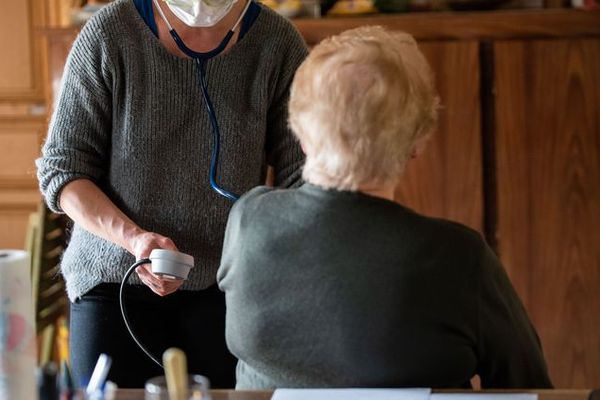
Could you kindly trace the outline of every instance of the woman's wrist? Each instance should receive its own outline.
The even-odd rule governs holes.
[[[147,232],[136,225],[135,225],[124,228],[122,238],[123,243],[122,245],[130,254],[136,255],[136,248],[138,247],[138,243],[140,236]]]

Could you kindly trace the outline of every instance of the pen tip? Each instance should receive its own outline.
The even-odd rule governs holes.
[[[61,390],[72,390],[74,389],[74,385],[73,378],[67,363],[64,359],[61,364],[60,385]]]

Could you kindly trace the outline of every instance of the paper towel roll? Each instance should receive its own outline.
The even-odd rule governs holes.
[[[35,321],[32,298],[29,256],[25,251],[0,249],[0,400],[31,399],[37,398],[35,379],[36,349]]]

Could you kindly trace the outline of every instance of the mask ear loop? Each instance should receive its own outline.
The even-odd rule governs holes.
[[[154,4],[156,7],[161,17],[167,26],[169,30],[170,31],[174,30],[173,28],[166,17],[166,16],[164,13],[157,0],[153,0]]]

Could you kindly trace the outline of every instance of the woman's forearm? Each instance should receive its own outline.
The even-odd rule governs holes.
[[[116,206],[96,184],[87,179],[78,179],[69,183],[62,189],[59,200],[61,209],[74,221],[88,231],[122,247],[134,255],[134,238],[144,232],[141,228],[137,225]]]

